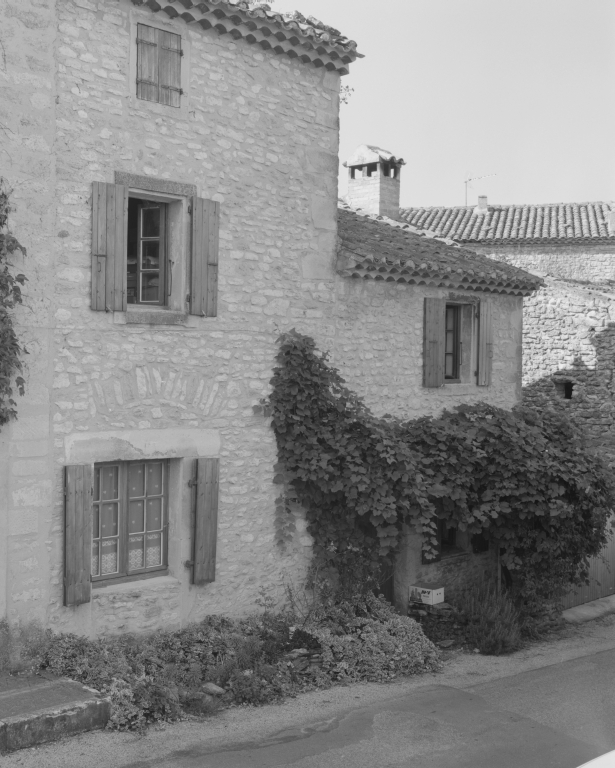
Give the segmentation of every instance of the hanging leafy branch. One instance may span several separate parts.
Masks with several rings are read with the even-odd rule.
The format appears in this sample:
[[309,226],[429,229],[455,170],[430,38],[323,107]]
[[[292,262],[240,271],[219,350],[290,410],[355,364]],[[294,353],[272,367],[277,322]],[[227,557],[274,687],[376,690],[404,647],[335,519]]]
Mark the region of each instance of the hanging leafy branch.
[[314,563],[321,572],[330,572],[348,583],[369,585],[378,580],[383,564],[390,563],[399,546],[404,523],[425,535],[424,549],[427,559],[436,555],[438,517],[471,534],[482,533],[501,551],[503,564],[514,574],[517,597],[530,613],[544,600],[556,598],[564,587],[586,578],[589,557],[598,553],[607,541],[607,521],[615,502],[615,488],[605,467],[563,418],[550,410],[539,414],[520,407],[511,412],[484,404],[459,407],[436,418],[428,417],[405,422],[391,417],[377,418],[347,386],[337,370],[328,365],[328,354],[318,354],[313,340],[294,331],[281,335],[272,393],[264,405],[276,436],[279,461],[274,481],[285,489],[282,498],[300,503],[306,510],[308,529],[314,539]]
[[16,404],[13,397],[15,386],[20,395],[24,395],[24,379],[18,375],[22,371],[21,357],[27,350],[20,344],[14,331],[12,311],[16,305],[22,303],[21,287],[27,278],[22,274],[13,275],[9,268],[13,265],[8,261],[13,253],[20,250],[25,256],[26,250],[8,230],[8,216],[11,209],[9,198],[10,192],[4,179],[0,178],[0,426],[16,417]]

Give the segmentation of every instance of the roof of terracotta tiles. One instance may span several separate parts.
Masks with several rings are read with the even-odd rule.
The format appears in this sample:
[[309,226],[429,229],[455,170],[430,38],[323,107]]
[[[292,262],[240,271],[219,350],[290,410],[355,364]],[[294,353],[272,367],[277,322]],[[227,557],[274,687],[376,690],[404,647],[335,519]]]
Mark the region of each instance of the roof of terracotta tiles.
[[300,59],[305,63],[347,74],[349,64],[363,55],[357,52],[357,44],[343,35],[337,30],[324,24],[313,17],[305,17],[298,12],[287,14],[273,12],[267,4],[252,7],[244,0],[132,0],[134,5],[148,7],[154,12],[165,12],[170,18],[180,17],[188,23],[197,23],[204,29],[214,29],[220,34],[228,34],[235,39],[244,38],[248,43],[259,45],[278,54]]
[[338,273],[345,276],[438,287],[520,295],[528,295],[544,284],[542,279],[523,270],[478,254],[453,242],[420,233],[408,224],[354,210],[341,202],[338,211],[338,234],[340,239],[337,268]]
[[542,243],[615,242],[615,234],[609,233],[608,222],[612,207],[606,202],[567,203],[536,205],[489,205],[485,213],[478,212],[474,207],[452,207],[408,208],[399,210],[401,218],[418,229],[431,232],[438,236],[451,238],[464,243]]

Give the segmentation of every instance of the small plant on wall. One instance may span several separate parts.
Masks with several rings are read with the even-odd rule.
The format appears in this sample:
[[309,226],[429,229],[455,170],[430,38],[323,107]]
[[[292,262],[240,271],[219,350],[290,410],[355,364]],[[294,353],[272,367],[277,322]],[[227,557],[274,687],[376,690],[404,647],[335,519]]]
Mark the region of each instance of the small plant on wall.
[[20,395],[24,395],[24,379],[18,374],[22,371],[21,356],[27,352],[17,338],[13,323],[13,311],[16,305],[22,303],[21,287],[27,278],[22,274],[14,275],[11,271],[10,257],[17,251],[21,251],[25,256],[26,250],[8,230],[8,216],[11,209],[9,197],[10,191],[4,179],[0,177],[0,427],[17,416],[16,403],[13,397],[15,387]]
[[615,488],[604,465],[586,446],[567,421],[552,411],[537,413],[523,407],[508,411],[484,404],[461,406],[436,418],[427,417],[410,421],[374,416],[358,396],[349,390],[337,370],[329,365],[327,354],[319,354],[312,339],[292,331],[281,336],[271,395],[263,405],[276,435],[279,460],[274,481],[284,488],[287,499],[300,503],[306,510],[308,529],[314,540],[314,568],[351,588],[373,588],[399,547],[404,523],[424,534],[424,550],[427,561],[436,554],[438,518],[470,534],[480,533],[500,549],[504,566],[512,573],[516,601],[525,617],[537,613],[546,602],[557,600],[563,589],[586,578],[589,557],[597,554],[606,542],[607,522],[615,502]]

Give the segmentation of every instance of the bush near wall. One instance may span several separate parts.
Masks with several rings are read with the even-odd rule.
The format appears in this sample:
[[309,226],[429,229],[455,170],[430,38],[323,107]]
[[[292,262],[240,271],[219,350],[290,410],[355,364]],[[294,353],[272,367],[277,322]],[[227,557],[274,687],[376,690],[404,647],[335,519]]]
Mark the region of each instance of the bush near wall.
[[[110,696],[112,703],[111,727],[123,730],[138,729],[152,722],[178,719],[185,713],[208,714],[226,706],[246,704],[259,705],[278,701],[303,691],[354,681],[388,681],[398,676],[436,670],[439,666],[438,652],[413,619],[397,615],[387,602],[370,594],[343,601],[332,599],[322,601],[306,615],[269,611],[237,621],[216,615],[181,630],[136,637],[128,635],[93,640],[71,634],[55,634],[50,631],[25,634],[20,643],[22,659],[29,659],[31,668],[71,678]],[[219,695],[211,695],[211,683],[224,690]]]
[[328,354],[318,354],[313,340],[294,331],[282,335],[270,396],[260,407],[270,416],[277,441],[279,462],[274,482],[280,485],[277,514],[283,530],[289,501],[300,503],[306,510],[309,531],[314,539],[314,568],[326,574],[341,586],[372,588],[397,551],[404,523],[424,534],[424,554],[428,560],[436,555],[438,517],[469,534],[483,534],[501,554],[502,564],[512,576],[513,594],[524,625],[529,633],[542,613],[557,602],[566,588],[587,578],[589,558],[599,553],[607,539],[607,522],[615,503],[615,486],[608,470],[567,420],[552,410],[535,411],[520,407],[508,411],[485,404],[459,406],[438,416],[405,421],[389,416],[376,418],[357,395],[349,390],[339,372],[328,364]]
[[12,312],[17,304],[22,303],[21,288],[27,278],[22,274],[13,275],[9,268],[12,266],[9,260],[12,254],[20,250],[25,256],[25,249],[8,230],[8,218],[11,208],[9,200],[10,192],[4,179],[0,177],[0,427],[16,416],[16,404],[13,398],[13,387],[16,386],[19,394],[24,395],[24,380],[19,374],[22,369],[20,357],[27,352],[19,342],[14,330]]

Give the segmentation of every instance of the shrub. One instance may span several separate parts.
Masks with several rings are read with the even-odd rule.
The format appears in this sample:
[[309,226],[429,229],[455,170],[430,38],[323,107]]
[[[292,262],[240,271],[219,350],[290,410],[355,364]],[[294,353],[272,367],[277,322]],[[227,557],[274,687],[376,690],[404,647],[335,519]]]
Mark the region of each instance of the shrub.
[[471,535],[480,533],[501,551],[501,561],[511,574],[515,601],[527,627],[572,584],[580,583],[587,577],[589,558],[599,553],[606,542],[607,521],[615,504],[615,484],[607,468],[565,418],[548,408],[537,412],[521,406],[509,411],[483,403],[459,406],[434,418],[427,417],[404,422],[391,416],[376,417],[329,364],[327,353],[318,353],[314,340],[293,330],[281,336],[271,395],[255,408],[271,416],[279,457],[273,482],[281,487],[275,510],[284,546],[289,503],[299,503],[306,511],[308,529],[314,540],[313,566],[339,588],[370,590],[380,582],[399,546],[404,524],[424,535],[423,553],[428,560],[436,557],[438,518]]
[[513,652],[521,646],[521,637],[520,614],[512,601],[506,593],[497,594],[495,588],[489,585],[481,585],[472,588],[465,593],[458,602],[458,607],[467,623],[466,636],[468,643],[485,655],[499,655]]
[[436,670],[439,666],[438,653],[434,645],[425,637],[420,626],[415,620],[397,614],[391,605],[382,599],[368,593],[353,598],[323,606],[311,616],[305,627],[321,644],[323,659],[323,671],[333,680],[353,680],[386,681],[398,676]]
[[[214,616],[178,631],[161,631],[145,637],[127,635],[92,640],[72,634],[54,634],[50,631],[29,646],[30,662],[39,669],[77,680],[108,695],[112,702],[112,715],[109,727],[122,730],[140,729],[153,722],[175,720],[183,713],[210,714],[222,706],[278,702],[287,696],[344,681],[359,680],[386,681],[396,676],[433,670],[438,667],[437,651],[414,620],[397,615],[390,605],[370,594],[344,600],[330,596],[314,602],[308,615],[271,611],[237,620]],[[208,681],[225,689],[224,696],[212,699],[203,688]],[[309,653],[318,655],[319,663],[309,663]]]

